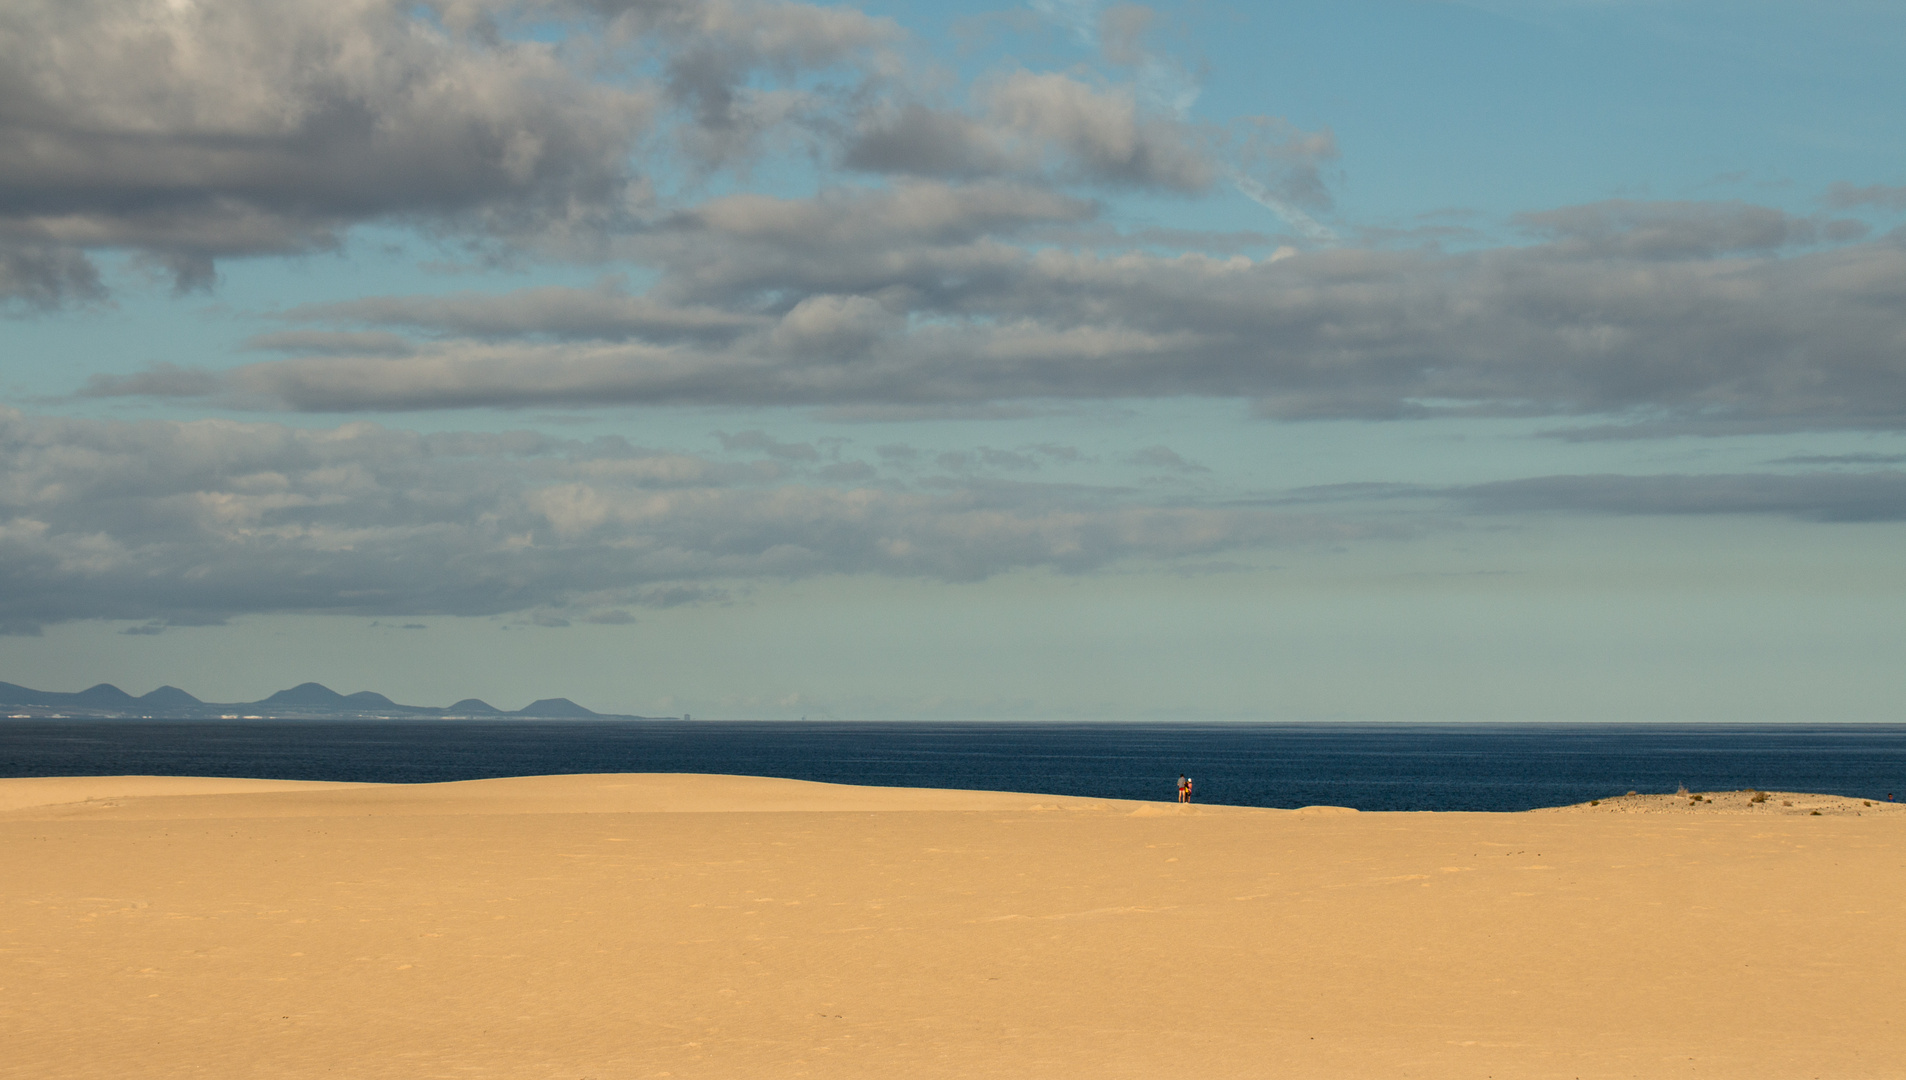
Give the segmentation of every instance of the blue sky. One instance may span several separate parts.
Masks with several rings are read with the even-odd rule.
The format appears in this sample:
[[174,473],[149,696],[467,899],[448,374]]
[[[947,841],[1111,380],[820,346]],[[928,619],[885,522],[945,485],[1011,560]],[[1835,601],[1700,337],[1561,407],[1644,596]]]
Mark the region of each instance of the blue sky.
[[444,0],[440,3],[45,2],[0,13],[0,644],[0,679],[48,689],[176,684],[207,699],[245,700],[306,679],[429,705],[472,694],[507,708],[560,693],[603,711],[729,718],[1898,721],[1906,405],[1906,11],[1883,3],[1418,2],[817,6],[737,0]]

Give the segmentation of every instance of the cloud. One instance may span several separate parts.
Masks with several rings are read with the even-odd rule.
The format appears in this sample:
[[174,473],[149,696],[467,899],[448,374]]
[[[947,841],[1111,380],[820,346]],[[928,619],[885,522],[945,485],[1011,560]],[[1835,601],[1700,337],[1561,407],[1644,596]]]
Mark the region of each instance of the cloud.
[[821,454],[816,447],[807,443],[791,443],[775,440],[759,429],[731,435],[723,432],[714,433],[724,449],[729,452],[744,451],[756,451],[781,460],[804,462],[819,462]]
[[745,160],[776,129],[804,129],[847,106],[799,82],[812,71],[843,73],[836,99],[895,67],[887,49],[903,36],[893,23],[846,8],[733,0],[462,0],[313,3],[285,0],[156,3],[145,0],[21,0],[0,10],[0,178],[0,299],[38,307],[97,297],[102,290],[87,251],[125,249],[170,274],[178,291],[210,288],[220,259],[337,249],[354,226],[374,221],[414,227],[445,238],[589,254],[603,235],[633,227],[657,192],[637,162],[693,161],[710,168]]
[[1890,470],[1864,473],[1756,474],[1632,476],[1610,475],[1554,476],[1497,482],[1457,489],[1449,493],[1478,511],[1506,513],[1558,511],[1637,515],[1770,514],[1811,521],[1845,523],[1906,521],[1906,472]]
[[1135,92],[1124,88],[1096,89],[1064,74],[1021,71],[1002,77],[981,90],[987,115],[994,124],[1062,155],[1061,174],[1092,181],[1193,193],[1207,189],[1215,175],[1212,163],[1193,141],[1195,134],[1171,118],[1143,116]]
[[1849,240],[1864,234],[1866,226],[1857,222],[1822,222],[1793,216],[1772,208],[1736,202],[1645,202],[1615,200],[1517,215],[1514,223],[1552,243],[1559,252],[1592,257],[1619,257],[1645,260],[1704,259],[1744,252],[1767,252],[1791,246],[1812,244],[1823,238],[1823,230],[1833,230],[1830,239]]
[[0,237],[0,304],[7,308],[52,309],[71,301],[100,301],[107,295],[97,270],[82,252],[72,246],[12,241]]
[[965,473],[977,470],[1010,471],[1036,471],[1041,467],[1037,457],[1032,454],[992,448],[983,446],[971,451],[954,451],[944,452],[936,456],[935,462],[940,468],[949,472]]
[[83,397],[109,397],[132,396],[164,398],[190,398],[205,397],[220,392],[226,383],[219,374],[201,369],[187,369],[168,363],[158,363],[142,372],[125,375],[91,375],[78,393]]
[[1337,155],[1331,132],[1304,132],[1277,118],[1250,117],[1226,126],[1197,124],[1186,113],[1190,97],[1166,103],[1142,83],[1088,82],[1071,74],[1019,70],[987,77],[975,87],[971,107],[962,109],[902,98],[879,102],[862,112],[840,163],[855,170],[949,180],[1002,179],[1191,195],[1206,193],[1221,177],[1230,177],[1261,200],[1318,211],[1332,203],[1318,166]]
[[[306,329],[254,335],[243,342],[241,347],[250,350],[322,355],[352,355],[400,357],[415,353],[415,344],[400,335],[374,332],[344,332]],[[110,386],[115,385],[109,381],[99,385]]]
[[1208,467],[1187,460],[1168,447],[1159,444],[1146,447],[1129,456],[1126,460],[1130,463],[1143,467],[1181,473],[1207,473],[1211,471]]
[[362,220],[406,219],[504,234],[584,219],[600,222],[619,213],[632,181],[627,161],[655,108],[649,92],[582,79],[555,50],[541,44],[450,33],[433,25],[428,8],[389,0],[316,5],[283,0],[161,4],[128,0],[21,0],[0,16],[0,143],[0,241],[14,254],[41,244],[65,249],[124,248],[144,252],[171,272],[180,289],[209,285],[215,258],[335,247],[343,230]]
[[[851,8],[790,3],[733,3],[720,0],[674,0],[607,3],[589,0],[581,6],[614,11],[608,34],[613,41],[653,43],[648,52],[663,70],[662,84],[667,100],[689,118],[675,135],[684,153],[705,171],[748,163],[777,132],[824,130],[844,103],[869,92],[868,82],[898,75],[900,62],[888,49],[905,37],[892,20],[870,16]],[[798,79],[805,72],[850,72],[850,77],[834,90]]]
[[360,422],[326,430],[222,421],[132,423],[38,418],[0,411],[0,624],[18,632],[73,619],[119,619],[155,626],[205,624],[263,611],[408,617],[523,613],[539,625],[614,620],[629,608],[724,602],[737,584],[825,574],[868,574],[967,582],[1026,567],[1083,573],[1123,559],[1173,559],[1266,545],[1328,543],[1391,531],[1274,508],[1207,508],[1146,503],[1126,492],[1052,485],[968,481],[926,492],[785,482],[775,474],[637,447],[610,438],[579,444],[531,434],[415,433]]
[[[1334,136],[1261,116],[1207,126],[1145,88],[1147,8],[1055,0],[1040,10],[1101,56],[1071,71],[994,70],[941,97],[937,74],[912,71],[897,26],[848,8],[735,0],[367,0],[331,5],[262,0],[164,4],[133,0],[22,0],[0,17],[0,302],[20,312],[107,297],[88,253],[113,249],[168,269],[181,289],[214,283],[219,259],[335,248],[364,222],[410,227],[464,250],[619,262],[631,273],[590,287],[378,297],[294,307],[244,345],[268,356],[226,371],[171,366],[89,379],[81,396],[201,399],[229,406],[336,413],[629,404],[810,405],[837,419],[1011,414],[1070,400],[1191,395],[1247,399],[1261,416],[1288,419],[1499,414],[1596,418],[1569,438],[1723,430],[1901,426],[1906,420],[1906,236],[1863,240],[1865,224],[1735,202],[1613,200],[1519,215],[1523,243],[1491,247],[1464,233],[1462,249],[1329,226]],[[1100,198],[1124,190],[1196,196],[1226,181],[1280,213],[1291,233],[1204,252],[1161,253],[1158,234],[1121,236]],[[821,173],[812,195],[697,194],[696,169],[736,168],[768,149],[805,156]],[[1897,188],[1835,186],[1832,205],[1890,206]],[[850,184],[830,170],[842,161],[864,171]]]
[[1854,453],[1828,455],[1794,455],[1774,460],[1768,464],[1804,465],[1869,465],[1906,464],[1906,454]]
[[[1008,242],[1031,230],[1091,217],[1092,206],[1041,189],[918,181],[883,189],[834,189],[809,199],[719,198],[642,241],[660,272],[648,309],[730,314],[736,333],[643,340],[612,325],[590,338],[569,293],[537,289],[495,297],[496,318],[481,322],[478,298],[373,300],[305,311],[304,318],[383,318],[415,335],[413,354],[306,355],[242,366],[216,378],[168,369],[90,384],[88,394],[204,392],[314,412],[613,403],[806,404],[882,416],[922,410],[994,410],[1019,401],[1194,395],[1248,399],[1265,417],[1382,419],[1437,415],[1595,416],[1611,422],[1569,438],[1703,431],[1897,427],[1906,424],[1906,376],[1897,352],[1906,335],[1906,238],[1788,251],[1735,251],[1790,235],[1780,214],[1741,214],[1734,205],[1684,214],[1680,204],[1550,214],[1550,242],[1464,251],[1343,249],[1262,257],[1077,250]],[[568,336],[516,331],[561,325]]]
[[1325,182],[1321,167],[1340,156],[1333,132],[1327,129],[1309,133],[1279,118],[1255,117],[1240,121],[1233,136],[1237,141],[1227,173],[1236,190],[1276,214],[1298,235],[1313,242],[1336,243],[1338,235],[1312,215],[1330,210],[1335,203]]
[[[901,59],[907,38],[895,23],[848,8],[766,0],[369,0],[331,5],[269,0],[161,4],[138,0],[25,0],[0,12],[0,210],[0,302],[18,311],[105,298],[91,252],[120,251],[170,276],[177,292],[216,288],[220,260],[343,249],[355,228],[372,223],[414,231],[476,260],[561,259],[689,266],[711,230],[733,242],[717,258],[806,245],[836,259],[856,245],[878,258],[888,239],[982,247],[1027,230],[1089,221],[1100,208],[1068,189],[1203,194],[1221,177],[1246,173],[1295,208],[1327,204],[1314,164],[1336,152],[1330,138],[1259,117],[1226,128],[1193,122],[1186,111],[1196,91],[1164,91],[1169,66],[1141,46],[1150,12],[1130,5],[1078,9],[1106,49],[1101,73],[997,69],[973,80],[960,107],[940,101],[941,78]],[[296,308],[293,321],[424,328],[470,336],[721,343],[830,290],[840,305],[857,304],[865,289],[810,290],[779,307],[712,302],[679,276],[675,288],[633,297],[612,279],[594,289],[530,289],[499,304],[476,296],[396,297]],[[816,200],[737,195],[693,203],[717,170],[741,179],[767,154],[844,166],[889,182],[869,193],[832,185]],[[255,347],[312,353],[347,351],[345,340],[260,335]]]
[[[503,295],[464,292],[446,295],[378,297],[318,305],[301,305],[278,314],[285,321],[411,328],[428,333],[497,340],[518,339],[641,341],[664,343],[683,341],[722,342],[747,331],[765,328],[772,322],[768,316],[707,306],[678,306],[627,293],[616,280],[606,280],[594,288],[538,287]],[[284,340],[277,336],[253,342]]]
[[1895,211],[1906,210],[1906,186],[1869,185],[1857,186],[1843,182],[1834,184],[1829,188],[1826,199],[1828,205],[1841,209],[1850,209],[1858,207],[1871,207]]
[[1868,523],[1906,521],[1906,471],[1892,469],[1857,472],[1753,473],[1628,475],[1618,474],[1536,476],[1474,485],[1440,486],[1410,483],[1352,482],[1297,489],[1260,501],[1269,506],[1333,505],[1345,508],[1354,506],[1429,507],[1451,504],[1468,513],[1515,515],[1545,513],[1652,516],[1768,515],[1822,523]]

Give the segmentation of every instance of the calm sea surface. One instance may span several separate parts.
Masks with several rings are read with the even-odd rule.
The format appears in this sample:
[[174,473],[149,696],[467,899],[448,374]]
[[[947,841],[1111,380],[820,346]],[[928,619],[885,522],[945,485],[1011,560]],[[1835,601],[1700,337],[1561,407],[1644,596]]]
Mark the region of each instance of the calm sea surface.
[[424,782],[557,773],[678,772],[746,774],[854,784],[1002,790],[1169,801],[1180,771],[1195,779],[1198,802],[1275,807],[1332,804],[1371,810],[1522,810],[1635,791],[1763,789],[1906,798],[1906,726],[1493,726],[1017,724],[847,724],[501,721],[0,721],[0,776],[158,774],[387,782]]

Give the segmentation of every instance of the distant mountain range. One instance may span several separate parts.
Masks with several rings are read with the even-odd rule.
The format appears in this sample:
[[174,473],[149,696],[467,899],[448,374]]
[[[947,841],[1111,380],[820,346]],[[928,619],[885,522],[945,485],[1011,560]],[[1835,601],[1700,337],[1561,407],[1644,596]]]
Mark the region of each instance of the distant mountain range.
[[168,684],[137,698],[106,682],[76,693],[41,691],[0,681],[0,714],[20,718],[312,719],[323,718],[401,719],[406,718],[515,719],[674,719],[599,714],[560,697],[539,700],[519,710],[506,713],[476,698],[466,698],[446,708],[403,705],[370,690],[344,695],[313,681],[277,692],[260,701],[241,703],[209,703]]

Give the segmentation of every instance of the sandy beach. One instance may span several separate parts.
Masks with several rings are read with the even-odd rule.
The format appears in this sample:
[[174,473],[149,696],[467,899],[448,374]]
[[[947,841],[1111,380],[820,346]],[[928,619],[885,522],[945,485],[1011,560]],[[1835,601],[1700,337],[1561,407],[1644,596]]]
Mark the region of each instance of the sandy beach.
[[1906,806],[1787,793],[1636,796],[1523,814],[1356,813],[1331,807],[1281,811],[972,792],[861,788],[742,777],[618,774],[399,786],[148,777],[0,779],[0,1077],[291,1078],[982,1077],[1906,1077]]

